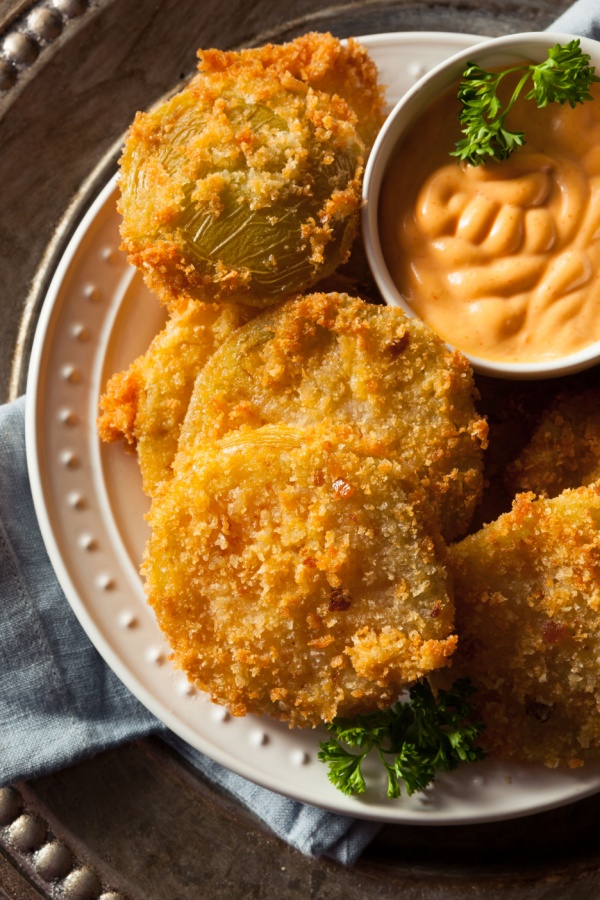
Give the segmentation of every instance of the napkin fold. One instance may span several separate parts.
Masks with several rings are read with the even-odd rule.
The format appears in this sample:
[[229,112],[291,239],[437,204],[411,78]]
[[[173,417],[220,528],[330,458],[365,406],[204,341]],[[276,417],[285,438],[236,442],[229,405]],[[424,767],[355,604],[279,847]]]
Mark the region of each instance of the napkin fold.
[[24,424],[25,398],[0,407],[0,785],[38,777],[90,757],[120,743],[157,733],[190,762],[204,777],[226,789],[264,821],[275,834],[306,855],[328,855],[344,865],[351,865],[381,826],[330,813],[284,797],[249,782],[201,754],[166,729],[124,686],[90,643],[63,594],[45,550],[34,509],[26,466]]

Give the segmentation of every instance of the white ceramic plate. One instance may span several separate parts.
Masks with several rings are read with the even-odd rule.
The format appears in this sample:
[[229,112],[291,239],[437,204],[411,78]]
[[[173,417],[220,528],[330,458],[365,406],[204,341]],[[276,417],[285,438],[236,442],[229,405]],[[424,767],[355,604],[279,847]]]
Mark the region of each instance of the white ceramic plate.
[[[118,445],[100,445],[96,433],[97,399],[108,376],[123,369],[145,349],[162,324],[164,314],[120,252],[115,183],[111,182],[100,194],[76,232],[56,272],[42,311],[34,343],[27,392],[27,453],[34,500],[47,549],[66,596],[89,637],[119,677],[155,715],[190,744],[236,772],[275,791],[342,813],[393,822],[428,824],[477,822],[523,815],[570,802],[600,789],[600,764],[573,771],[551,771],[535,766],[508,765],[489,760],[440,777],[426,793],[393,801],[386,799],[383,772],[361,798],[346,798],[329,783],[325,766],[317,760],[320,731],[292,730],[272,720],[250,716],[238,720],[211,703],[168,663],[168,650],[146,603],[138,569],[147,534],[143,516],[147,506],[135,457]],[[480,39],[473,36],[443,33],[401,33],[363,38],[378,65],[390,106],[428,69]]]

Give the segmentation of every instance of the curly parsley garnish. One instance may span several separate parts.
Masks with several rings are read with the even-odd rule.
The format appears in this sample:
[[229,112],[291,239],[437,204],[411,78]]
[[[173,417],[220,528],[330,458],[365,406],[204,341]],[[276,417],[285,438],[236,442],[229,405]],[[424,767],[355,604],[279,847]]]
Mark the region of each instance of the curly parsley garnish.
[[[500,72],[489,72],[472,62],[468,63],[459,86],[458,97],[462,104],[459,120],[463,125],[464,138],[456,143],[456,150],[450,154],[477,166],[490,159],[503,160],[525,143],[524,132],[511,131],[505,125],[506,118],[529,78],[534,85],[524,98],[536,100],[538,108],[544,108],[548,103],[556,102],[562,105],[568,102],[572,108],[592,98],[589,91],[591,84],[600,80],[595,74],[595,69],[589,65],[590,56],[581,52],[579,40],[574,40],[563,46],[558,44],[548,50],[548,59],[538,64],[512,67]],[[515,72],[523,72],[509,101],[503,107],[497,95],[498,86],[504,77]]]
[[409,700],[404,703],[397,703],[388,709],[349,719],[336,718],[328,728],[336,737],[320,743],[319,759],[329,765],[328,778],[345,795],[360,794],[365,791],[366,785],[361,766],[370,751],[375,748],[387,773],[387,796],[392,799],[400,796],[402,781],[409,795],[425,788],[434,781],[436,772],[453,770],[462,762],[473,762],[483,759],[485,754],[476,742],[483,729],[482,722],[473,720],[473,712],[469,699],[474,692],[469,679],[458,679],[449,691],[440,690],[436,699],[428,682],[420,679],[409,691]]

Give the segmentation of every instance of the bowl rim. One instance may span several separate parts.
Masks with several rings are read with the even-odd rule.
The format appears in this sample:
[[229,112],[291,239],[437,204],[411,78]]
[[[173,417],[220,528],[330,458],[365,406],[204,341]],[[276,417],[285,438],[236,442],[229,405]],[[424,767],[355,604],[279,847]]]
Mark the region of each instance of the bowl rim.
[[[543,32],[523,32],[490,39],[460,51],[434,67],[413,85],[391,110],[375,141],[366,165],[363,182],[361,219],[363,238],[367,259],[377,286],[386,304],[400,307],[411,319],[418,316],[395,285],[384,258],[379,237],[378,218],[378,200],[384,174],[396,144],[406,129],[434,98],[459,78],[466,62],[483,61],[490,56],[519,51],[520,47],[535,45],[545,50],[558,43],[562,44],[579,39],[582,51],[591,55],[593,64],[600,70],[600,41],[564,32]],[[514,362],[489,359],[469,353],[448,342],[444,342],[450,350],[459,350],[469,361],[474,370],[482,374],[508,379],[542,379],[575,373],[600,362],[600,339],[575,352],[549,360]],[[531,58],[533,50],[522,53],[524,58]]]

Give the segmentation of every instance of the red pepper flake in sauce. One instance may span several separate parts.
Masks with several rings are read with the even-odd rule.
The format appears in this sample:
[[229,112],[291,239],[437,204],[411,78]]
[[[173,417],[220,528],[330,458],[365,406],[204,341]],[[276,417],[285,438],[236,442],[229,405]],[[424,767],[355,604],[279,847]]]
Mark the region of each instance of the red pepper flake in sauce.
[[568,627],[564,624],[556,622],[550,619],[543,623],[540,630],[543,640],[547,643],[553,645],[559,644],[567,637],[568,631]]
[[344,611],[350,608],[351,604],[351,595],[346,589],[338,588],[331,591],[328,608],[330,612],[340,611]]
[[440,601],[437,601],[434,605],[432,609],[430,614],[431,618],[438,618],[441,613],[441,605]]
[[335,495],[340,498],[347,498],[353,495],[354,489],[351,485],[342,478],[338,478],[333,482],[332,487]]

